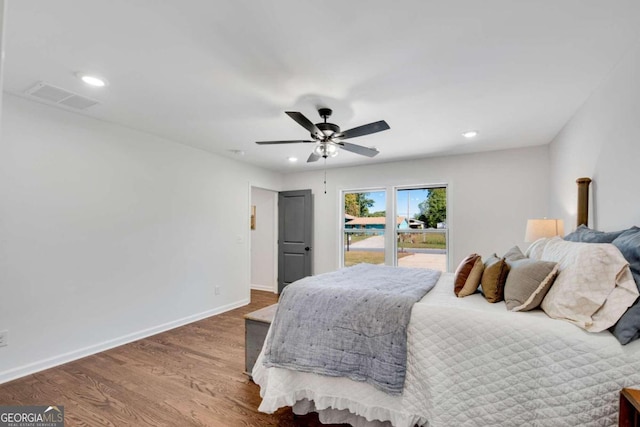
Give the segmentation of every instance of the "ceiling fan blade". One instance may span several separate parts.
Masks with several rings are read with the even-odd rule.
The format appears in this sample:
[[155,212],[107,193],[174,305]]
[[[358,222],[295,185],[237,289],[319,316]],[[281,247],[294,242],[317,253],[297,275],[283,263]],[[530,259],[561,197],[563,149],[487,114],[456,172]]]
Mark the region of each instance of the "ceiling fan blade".
[[345,142],[339,144],[342,148],[348,151],[358,154],[370,157],[373,157],[380,153],[375,149]]
[[307,160],[307,163],[314,162],[318,161],[320,158],[321,157],[313,152],[312,152]]
[[321,137],[324,135],[317,126],[313,123],[300,112],[293,112],[287,111],[289,112],[284,112],[288,115],[299,124],[307,130],[313,135],[318,135],[316,136]]
[[383,120],[377,122],[371,123],[361,126],[344,131],[334,136],[334,138],[341,139],[346,139],[353,138],[370,134],[390,129],[389,125]]
[[293,143],[315,143],[318,141],[310,140],[287,140],[285,141],[257,141],[256,144],[261,145],[286,144]]

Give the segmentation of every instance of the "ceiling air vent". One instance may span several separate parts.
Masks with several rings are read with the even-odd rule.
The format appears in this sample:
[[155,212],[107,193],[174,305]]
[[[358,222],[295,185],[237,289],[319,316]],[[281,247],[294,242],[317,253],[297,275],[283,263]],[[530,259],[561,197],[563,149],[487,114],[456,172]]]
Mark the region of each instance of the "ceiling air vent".
[[44,82],[38,82],[37,84],[26,91],[25,93],[33,97],[52,103],[82,110],[97,104],[99,103],[98,101],[91,99]]

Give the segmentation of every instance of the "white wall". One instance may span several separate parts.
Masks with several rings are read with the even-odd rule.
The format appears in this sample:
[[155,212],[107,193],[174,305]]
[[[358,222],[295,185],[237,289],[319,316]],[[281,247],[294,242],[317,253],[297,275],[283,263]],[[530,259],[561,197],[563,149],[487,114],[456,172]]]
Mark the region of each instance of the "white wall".
[[[249,258],[249,183],[275,189],[281,185],[281,175],[142,133],[5,94],[0,163],[0,330],[9,329],[9,346],[0,348],[0,382],[249,302],[250,265]],[[214,286],[220,287],[220,295],[215,295]]]
[[251,231],[251,285],[253,289],[277,291],[276,268],[277,253],[276,249],[277,235],[277,192],[254,187],[251,188],[251,204],[256,206],[256,229]]
[[576,178],[584,176],[592,178],[590,226],[598,229],[610,231],[640,224],[640,43],[627,54],[550,145],[551,200],[550,207],[553,215],[565,218],[565,232],[573,231],[576,221]]
[[523,241],[527,219],[548,216],[548,146],[524,148],[469,155],[451,156],[327,170],[327,194],[323,194],[323,171],[299,173],[287,176],[286,182],[295,184],[291,189],[311,188],[314,195],[314,274],[335,270],[339,264],[339,234],[340,190],[352,189],[420,184],[445,183],[449,184],[450,264],[452,270],[468,254],[475,252],[485,256],[496,252],[502,254],[514,245],[525,246]]
[[2,106],[3,85],[3,81],[4,73],[3,75],[5,53],[4,46],[5,37],[4,36],[5,23],[6,11],[6,4],[5,0],[0,0],[0,130],[1,128]]

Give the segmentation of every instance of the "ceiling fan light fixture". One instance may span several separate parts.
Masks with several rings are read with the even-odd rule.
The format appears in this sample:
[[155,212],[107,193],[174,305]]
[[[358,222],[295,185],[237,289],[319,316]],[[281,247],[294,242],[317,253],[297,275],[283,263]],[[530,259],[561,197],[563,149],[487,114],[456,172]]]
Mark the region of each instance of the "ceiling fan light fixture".
[[338,152],[336,146],[332,144],[320,144],[315,147],[314,152],[317,155],[321,157],[334,157],[338,155]]

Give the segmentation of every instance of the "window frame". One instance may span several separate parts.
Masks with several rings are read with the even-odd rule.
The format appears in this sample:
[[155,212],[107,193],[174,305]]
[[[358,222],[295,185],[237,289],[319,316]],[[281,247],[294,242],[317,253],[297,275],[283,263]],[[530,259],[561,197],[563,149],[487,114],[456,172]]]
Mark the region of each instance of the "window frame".
[[[446,268],[449,272],[450,262],[450,234],[451,230],[450,225],[450,199],[449,192],[450,186],[446,183],[438,183],[434,184],[402,185],[394,186],[392,187],[393,193],[393,200],[394,218],[398,217],[398,212],[396,212],[397,204],[397,191],[400,190],[426,189],[445,188],[446,190],[446,212],[447,224],[445,236],[446,254]],[[393,266],[398,266],[398,259],[397,255],[398,251],[398,230],[394,228],[393,249]]]
[[[451,212],[451,198],[450,196],[451,184],[444,182],[435,182],[437,183],[419,184],[408,184],[388,186],[358,187],[346,189],[342,189],[338,191],[339,217],[339,222],[340,226],[338,231],[339,235],[338,239],[339,249],[337,252],[339,269],[344,267],[345,247],[345,223],[344,219],[345,213],[344,198],[346,194],[384,191],[386,198],[386,213],[391,212],[392,215],[386,215],[385,231],[384,235],[385,239],[384,253],[385,265],[394,266],[398,266],[397,254],[398,246],[397,237],[398,233],[395,220],[398,214],[397,209],[397,190],[441,188],[446,188],[447,217],[446,240],[446,265],[447,271],[450,271],[451,256],[452,252],[450,246],[452,229]],[[393,229],[393,233],[385,232]]]
[[[339,191],[339,201],[340,211],[339,222],[341,226],[339,230],[339,240],[338,263],[339,268],[344,268],[345,246],[345,220],[344,222],[345,214],[344,198],[346,194],[377,192],[385,192],[386,209],[389,205],[388,192],[388,187],[379,186],[381,187],[358,188],[354,189],[343,189]],[[388,233],[386,233],[388,226],[388,220],[385,224],[385,242],[384,253],[385,265],[392,265],[388,264],[387,241],[387,237]]]

